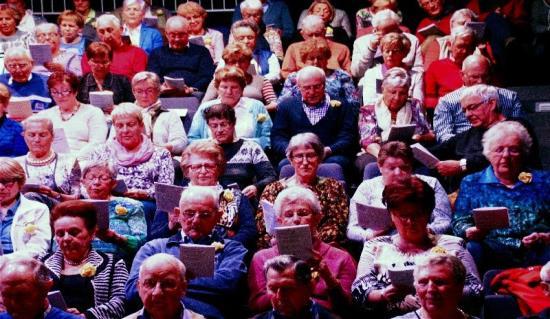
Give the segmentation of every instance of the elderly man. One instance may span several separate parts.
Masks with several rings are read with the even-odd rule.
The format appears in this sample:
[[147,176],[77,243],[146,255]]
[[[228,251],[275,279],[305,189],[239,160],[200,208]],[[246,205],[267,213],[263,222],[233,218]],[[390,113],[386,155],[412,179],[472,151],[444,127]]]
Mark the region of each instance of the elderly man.
[[[261,11],[262,9],[261,19],[266,26],[272,26],[280,30],[283,41],[289,41],[293,38],[295,30],[294,25],[288,7],[284,1],[260,0],[262,6]],[[251,13],[259,14],[253,10],[249,10],[248,4],[242,5],[248,1],[246,0],[240,4],[240,10],[234,10],[233,17],[233,22],[250,17]]]
[[[451,92],[440,98],[435,110],[434,121],[434,129],[438,143],[441,143],[446,141],[457,134],[461,133],[471,128],[471,124],[467,119],[460,105],[460,98],[465,88],[478,84],[486,84],[489,82],[490,70],[491,65],[488,59],[482,55],[474,54],[467,57],[463,62],[461,75],[463,86],[456,90]],[[506,118],[522,116],[522,106],[516,92],[502,88],[497,88],[498,94],[498,104],[501,112]]]
[[144,260],[139,269],[139,277],[137,285],[140,298],[145,308],[123,319],[145,319],[149,318],[156,319],[203,319],[203,316],[185,308],[181,301],[185,295],[187,288],[186,269],[183,263],[178,259],[170,254],[162,253],[158,253]]
[[11,254],[0,257],[0,290],[3,304],[7,312],[0,313],[0,319],[33,319],[37,318],[52,319],[77,319],[82,317],[67,313],[49,304],[47,297],[48,292],[53,285],[49,270],[40,262],[30,257],[16,254]]
[[38,43],[50,45],[52,57],[52,61],[44,63],[44,65],[35,65],[32,71],[43,75],[48,76],[53,72],[66,70],[73,73],[78,76],[82,76],[81,59],[77,53],[61,48],[61,35],[59,27],[55,24],[51,23],[42,23],[35,28],[35,37]]
[[[500,112],[498,103],[499,99],[498,91],[495,87],[483,84],[480,84],[464,88],[460,101],[462,110],[472,127],[468,130],[454,136],[445,142],[430,149],[433,154],[441,160],[436,166],[438,173],[442,176],[459,178],[452,180],[448,186],[448,190],[454,191],[458,187],[461,177],[481,170],[490,164],[482,153],[483,149],[481,142],[483,135],[487,129],[494,125],[508,119]],[[533,140],[533,144],[528,162],[530,168],[537,168],[541,166],[538,152],[538,148],[534,132],[526,121],[518,118],[511,118],[507,120],[513,120],[521,123],[529,132]]]
[[149,26],[143,22],[147,8],[146,2],[143,0],[124,0],[122,10],[123,33],[129,36],[132,45],[142,48],[149,55],[153,49],[163,46],[163,39],[159,30],[154,27]]
[[[305,41],[294,43],[288,47],[282,66],[281,74],[283,78],[287,78],[290,73],[295,72],[302,68],[305,64],[301,57],[301,47],[307,39],[315,37],[320,38],[326,38],[326,28],[322,18],[316,15],[310,15],[303,19],[302,28],[300,32]],[[350,50],[344,45],[327,39],[331,53],[331,57],[328,61],[328,69],[341,69],[349,73],[351,64],[350,57]]]
[[[375,32],[358,38],[354,41],[351,65],[351,74],[356,78],[362,78],[367,70],[376,64],[382,62],[382,54],[379,46],[381,38],[385,35],[391,32],[401,33],[400,24],[401,19],[396,13],[389,9],[379,11],[375,14],[372,20],[372,24]],[[412,68],[417,72],[423,72],[423,66],[422,57],[418,40],[414,35],[404,32],[403,33],[411,43],[409,52],[402,61],[409,67]]]
[[256,319],[281,318],[320,319],[335,319],[340,317],[333,314],[311,299],[313,294],[313,288],[315,284],[309,264],[292,256],[286,255],[281,255],[268,260],[265,264],[264,269],[266,280],[266,289],[272,305],[272,310],[266,312],[253,317]]
[[[168,19],[166,23],[166,34],[168,41],[168,45],[163,46],[152,51],[149,57],[149,62],[146,70],[156,73],[163,82],[165,76],[176,78],[184,78],[186,86],[183,90],[183,95],[190,95],[196,91],[204,92],[212,79],[214,71],[214,64],[211,56],[209,52],[205,47],[191,43],[189,43],[189,38],[187,20],[180,16],[173,16]],[[175,90],[175,88],[170,87],[165,84],[167,89]]]
[[[31,100],[31,105],[34,112],[43,110],[49,107],[52,101],[46,84],[46,78],[36,73],[32,73],[33,61],[29,51],[22,47],[13,47],[6,50],[4,58],[4,65],[8,73],[0,75],[0,83],[6,85],[10,90],[12,97],[18,97],[22,98],[27,97]],[[17,121],[23,120],[25,118],[11,118]]]
[[271,133],[271,142],[274,152],[283,158],[291,137],[299,133],[310,132],[315,133],[325,146],[325,163],[336,163],[345,169],[350,162],[350,158],[355,152],[358,146],[357,127],[357,116],[352,106],[343,101],[331,100],[325,90],[325,74],[322,69],[312,66],[306,66],[297,73],[297,84],[302,97],[287,97],[280,102]]
[[[100,41],[108,44],[111,48],[113,52],[113,58],[110,67],[110,73],[124,75],[131,81],[134,75],[141,71],[145,70],[147,63],[147,55],[145,51],[140,48],[124,42],[122,38],[123,28],[118,18],[111,14],[104,14],[96,19],[96,28]],[[91,72],[90,66],[86,55],[84,55],[82,61],[82,69],[84,74]]]
[[[151,0],[138,0],[133,2],[144,2],[144,18],[152,19],[153,21],[156,20],[156,24],[155,28],[164,29],[166,24],[167,19],[171,16],[170,10],[163,7],[151,6]],[[120,20],[122,20],[123,6],[116,9],[114,13]]]
[[243,261],[247,251],[241,244],[235,241],[221,238],[212,231],[218,222],[222,212],[218,211],[219,195],[212,187],[190,186],[182,193],[179,205],[171,214],[170,219],[176,219],[182,227],[182,231],[171,237],[163,239],[156,239],[145,244],[138,252],[134,260],[126,288],[126,296],[131,300],[136,300],[138,296],[137,284],[139,269],[146,258],[161,252],[167,253],[176,257],[180,256],[180,244],[186,243],[209,246],[214,244],[219,247],[216,252],[214,276],[210,278],[196,278],[189,281],[188,291],[183,301],[186,307],[209,318],[222,318],[233,310],[232,305],[239,301],[239,289],[241,282],[247,274],[247,268]]

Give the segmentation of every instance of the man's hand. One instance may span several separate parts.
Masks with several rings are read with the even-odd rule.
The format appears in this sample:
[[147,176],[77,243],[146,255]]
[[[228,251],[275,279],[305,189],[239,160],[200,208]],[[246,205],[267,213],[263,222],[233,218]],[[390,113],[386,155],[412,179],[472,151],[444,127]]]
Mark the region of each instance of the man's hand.
[[254,185],[250,185],[246,187],[242,190],[242,192],[245,196],[249,198],[253,198],[253,197],[257,196],[257,192],[258,190],[256,186]]
[[466,228],[465,235],[468,240],[481,241],[486,236],[487,232],[486,230],[482,230],[478,228],[475,226]]
[[147,192],[143,190],[137,189],[130,189],[123,195],[137,200],[145,200],[149,198],[149,196]]
[[436,164],[436,168],[439,173],[443,176],[455,176],[461,173],[462,171],[460,166],[460,162],[455,160],[448,160],[444,161],[441,161]]
[[172,211],[168,212],[168,226],[169,230],[179,229],[181,226],[179,222],[179,209],[173,209]]

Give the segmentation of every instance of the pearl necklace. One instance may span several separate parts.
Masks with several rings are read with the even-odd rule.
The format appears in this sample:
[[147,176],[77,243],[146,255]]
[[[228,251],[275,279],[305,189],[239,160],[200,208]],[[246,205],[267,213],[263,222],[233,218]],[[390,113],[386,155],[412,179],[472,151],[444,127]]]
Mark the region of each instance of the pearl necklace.
[[37,159],[32,157],[32,153],[27,156],[27,161],[29,165],[34,166],[43,166],[47,165],[53,161],[56,157],[56,153],[54,151],[50,149],[47,155],[42,159]]
[[87,262],[88,260],[88,255],[86,255],[86,257],[81,260],[77,262],[73,262],[64,257],[64,262],[69,265],[72,266],[79,266]]

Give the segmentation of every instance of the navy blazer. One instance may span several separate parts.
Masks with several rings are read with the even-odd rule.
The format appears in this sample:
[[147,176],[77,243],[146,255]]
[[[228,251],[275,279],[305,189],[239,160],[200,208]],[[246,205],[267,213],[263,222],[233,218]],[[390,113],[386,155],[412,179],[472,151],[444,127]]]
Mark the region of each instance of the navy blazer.
[[277,154],[284,156],[287,147],[291,137],[299,133],[311,132],[316,134],[324,145],[330,147],[333,155],[353,156],[356,152],[359,144],[358,140],[357,125],[357,113],[352,106],[342,101],[339,107],[334,107],[330,106],[326,114],[319,122],[314,125],[311,124],[303,109],[301,98],[289,97],[282,100],[278,107],[277,114],[274,121],[271,133],[271,143],[272,147]]
[[159,47],[163,46],[163,38],[159,30],[155,28],[145,25],[143,22],[141,26],[140,36],[140,40],[139,47],[143,49],[148,55],[155,49]]

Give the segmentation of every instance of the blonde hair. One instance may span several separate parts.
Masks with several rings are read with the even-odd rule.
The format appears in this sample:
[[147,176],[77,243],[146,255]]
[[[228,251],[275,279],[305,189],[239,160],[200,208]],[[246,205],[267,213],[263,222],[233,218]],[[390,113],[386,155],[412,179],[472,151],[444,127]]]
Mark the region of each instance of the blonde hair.
[[227,66],[215,72],[214,81],[215,88],[219,88],[220,83],[223,81],[232,81],[237,82],[240,86],[242,90],[247,86],[246,77],[244,71],[237,67],[232,66],[227,68]]
[[187,14],[198,14],[202,16],[203,18],[207,17],[207,11],[199,4],[195,2],[191,1],[180,4],[179,6],[178,6],[176,11],[178,16],[183,16]]
[[131,116],[136,118],[143,127],[143,116],[141,110],[142,109],[133,103],[127,102],[123,102],[125,103],[121,103],[115,107],[111,114],[113,124],[115,123],[117,119],[126,116]]
[[251,60],[253,56],[252,50],[247,46],[239,42],[234,42],[227,45],[223,51],[222,59],[227,63],[225,64],[236,61]]
[[211,140],[201,140],[193,143],[186,147],[182,154],[181,159],[181,167],[183,171],[186,176],[188,175],[189,161],[191,155],[196,155],[204,157],[211,159],[215,161],[220,173],[224,171],[226,162],[223,149],[215,142]]
[[20,187],[25,184],[26,179],[26,175],[24,170],[22,166],[15,159],[9,158],[3,157],[5,158],[0,158],[0,175],[5,179],[13,179],[17,181]]

